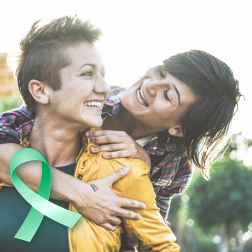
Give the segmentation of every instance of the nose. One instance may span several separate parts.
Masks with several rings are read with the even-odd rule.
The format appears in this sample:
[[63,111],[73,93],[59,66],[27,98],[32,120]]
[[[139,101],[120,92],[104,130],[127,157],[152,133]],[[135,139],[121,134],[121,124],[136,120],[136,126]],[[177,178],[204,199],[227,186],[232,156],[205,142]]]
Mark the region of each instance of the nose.
[[104,94],[106,98],[108,94],[111,90],[111,88],[110,87],[102,76],[101,76],[99,77],[98,78],[94,87],[94,92],[100,94]]
[[146,90],[149,94],[151,96],[155,97],[157,93],[157,91],[160,85],[159,86],[159,82],[158,84],[157,81],[149,79],[144,82],[144,86]]

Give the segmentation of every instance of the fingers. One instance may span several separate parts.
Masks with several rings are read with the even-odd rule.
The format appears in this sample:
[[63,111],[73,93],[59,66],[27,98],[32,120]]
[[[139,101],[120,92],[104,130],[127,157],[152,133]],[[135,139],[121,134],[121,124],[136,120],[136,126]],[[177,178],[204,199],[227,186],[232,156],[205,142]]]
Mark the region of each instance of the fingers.
[[104,136],[90,137],[89,136],[90,141],[95,144],[99,145],[99,144],[116,143],[121,143],[125,141],[125,138],[121,136],[117,135],[102,135]]
[[116,226],[114,226],[109,223],[104,223],[106,224],[101,224],[100,226],[110,231],[115,231],[116,230]]
[[126,166],[124,167],[110,175],[105,177],[106,178],[102,178],[102,179],[106,179],[110,184],[110,186],[119,180],[123,178],[129,173],[130,169],[130,167],[128,166]]
[[121,144],[98,145],[100,146],[91,147],[90,150],[92,153],[105,152],[107,152],[103,154],[104,159],[105,158],[111,158],[130,157],[137,157],[138,152],[137,149],[133,143],[131,144],[119,143]]
[[119,209],[121,210],[117,213],[117,217],[118,216],[125,218],[131,219],[138,220],[142,217],[141,216],[139,213],[137,213],[127,210],[123,209]]
[[110,224],[114,226],[117,226],[121,224],[121,222],[120,218],[115,217],[111,217],[110,220]]
[[[126,145],[128,144],[123,143],[119,143],[117,144],[113,144],[103,145],[92,147],[90,149],[92,153],[95,153],[107,151],[115,151],[127,149],[128,148],[126,147],[131,148]],[[133,144],[132,145],[133,147]]]
[[[123,198],[120,197],[121,199],[120,207],[126,208],[124,207],[130,208],[134,208],[143,209],[147,206],[143,203],[135,200]],[[118,215],[116,216],[122,216],[120,215],[116,214]],[[134,212],[129,211],[132,213]]]
[[122,131],[116,131],[105,130],[101,131],[94,131],[86,132],[86,134],[89,138],[91,142],[98,145],[98,144],[115,143],[124,143],[127,139],[132,141],[132,139],[126,132]]
[[[110,184],[106,184],[111,187],[114,183],[123,178],[129,173],[130,169],[130,167],[128,166],[126,166],[124,167],[110,175],[98,180],[103,180],[104,183],[106,181]],[[144,203],[135,200],[118,197],[118,205],[121,207],[138,208],[142,209],[146,207]],[[120,202],[119,200],[120,198]]]
[[127,158],[126,157],[130,158],[134,158],[134,156],[132,152],[128,150],[122,150],[124,151],[109,152],[103,153],[103,155],[102,156],[107,159],[123,158]]
[[97,137],[107,135],[112,135],[123,136],[127,134],[123,131],[118,131],[106,130],[102,130],[100,131],[89,131],[85,133],[88,137]]

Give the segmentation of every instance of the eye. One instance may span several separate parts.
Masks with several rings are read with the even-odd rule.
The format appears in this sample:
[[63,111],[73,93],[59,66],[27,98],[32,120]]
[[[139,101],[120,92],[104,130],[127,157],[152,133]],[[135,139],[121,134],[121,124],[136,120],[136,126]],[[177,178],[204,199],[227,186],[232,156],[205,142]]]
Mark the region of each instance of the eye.
[[168,90],[167,88],[165,91],[164,89],[163,95],[164,93],[164,98],[168,101],[170,102],[170,100],[167,94]]
[[91,77],[92,76],[92,72],[90,71],[86,71],[88,72],[84,72],[84,73],[80,75],[82,76],[86,76]]

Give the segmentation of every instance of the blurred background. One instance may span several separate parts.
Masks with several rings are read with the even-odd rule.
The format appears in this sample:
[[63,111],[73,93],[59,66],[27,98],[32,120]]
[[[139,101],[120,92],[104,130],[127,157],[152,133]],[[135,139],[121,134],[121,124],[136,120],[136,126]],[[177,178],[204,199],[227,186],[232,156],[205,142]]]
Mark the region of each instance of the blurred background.
[[210,181],[205,181],[197,171],[188,190],[184,194],[173,199],[168,219],[181,247],[181,251],[192,252],[246,252],[252,252],[252,139],[250,111],[252,107],[251,63],[252,55],[252,39],[251,32],[252,24],[251,1],[247,0],[235,1],[197,1],[141,0],[135,1],[97,0],[87,1],[81,0],[61,1],[57,0],[51,1],[10,0],[1,2],[0,23],[0,113],[20,106],[22,102],[18,92],[14,73],[16,58],[19,52],[19,41],[26,35],[34,21],[41,19],[44,23],[64,15],[77,15],[81,18],[90,20],[93,24],[103,30],[103,37],[97,44],[103,58],[106,69],[106,79],[110,85],[127,87],[135,82],[150,67],[161,64],[163,60],[174,54],[192,49],[204,50],[222,60],[230,66],[240,84],[240,90],[246,99],[241,99],[238,112],[232,126],[232,133],[235,137],[224,157],[215,163]]

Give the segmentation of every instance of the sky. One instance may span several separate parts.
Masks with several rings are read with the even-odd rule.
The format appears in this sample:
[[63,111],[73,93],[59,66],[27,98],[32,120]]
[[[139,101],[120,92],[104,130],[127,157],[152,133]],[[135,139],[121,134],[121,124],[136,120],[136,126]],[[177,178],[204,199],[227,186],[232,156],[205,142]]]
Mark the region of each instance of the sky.
[[232,126],[232,133],[242,132],[245,137],[252,139],[252,124],[250,116],[250,109],[252,109],[252,85],[250,76],[252,72],[252,24],[251,1],[214,0],[210,1],[182,0],[173,1],[167,0],[94,0],[90,1],[80,0],[63,1],[55,0],[34,1],[26,0],[9,0],[1,3],[0,26],[1,35],[0,44],[0,52],[7,52],[11,60],[18,52],[20,39],[24,37],[34,22],[40,19],[46,23],[52,19],[67,15],[71,16],[77,14],[79,18],[88,20],[103,31],[103,36],[97,45],[102,55],[106,68],[106,79],[109,84],[126,87],[132,84],[145,73],[148,68],[161,64],[163,60],[175,54],[193,49],[203,50],[217,57],[229,65],[233,71],[235,78],[240,82],[240,91],[246,98],[241,100],[237,114]]

